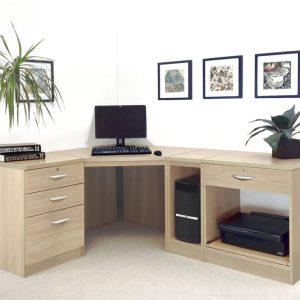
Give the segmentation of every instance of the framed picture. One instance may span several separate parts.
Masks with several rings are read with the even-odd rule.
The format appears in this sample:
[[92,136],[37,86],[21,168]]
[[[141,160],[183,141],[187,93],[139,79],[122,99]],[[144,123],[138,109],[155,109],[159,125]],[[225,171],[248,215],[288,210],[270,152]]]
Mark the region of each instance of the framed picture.
[[243,94],[243,56],[229,56],[227,57],[223,57],[203,59],[203,98],[206,99],[233,98],[242,98]]
[[29,70],[34,79],[38,84],[40,88],[39,90],[39,94],[42,100],[46,102],[52,102],[54,99],[54,70],[53,61],[45,60],[28,60],[24,65],[20,67],[19,77],[20,83],[19,82],[20,92],[17,94],[20,102],[26,101],[25,95],[27,92],[30,102],[34,102],[35,99],[33,97],[30,86],[26,77],[29,73]]
[[158,100],[188,100],[192,99],[192,60],[186,60],[184,61],[180,61],[166,62],[158,63]]
[[281,52],[257,54],[255,56],[255,98],[285,98],[300,97],[299,80],[299,66],[300,62],[299,57],[300,51],[291,51],[287,52]]

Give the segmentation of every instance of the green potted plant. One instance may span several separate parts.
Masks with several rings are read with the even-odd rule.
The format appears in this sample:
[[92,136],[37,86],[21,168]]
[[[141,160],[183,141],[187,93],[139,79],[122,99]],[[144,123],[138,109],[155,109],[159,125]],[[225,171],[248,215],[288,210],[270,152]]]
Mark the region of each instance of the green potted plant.
[[270,131],[272,134],[263,140],[268,143],[272,149],[272,156],[278,158],[287,159],[296,158],[300,158],[300,140],[292,138],[295,135],[300,132],[295,130],[300,126],[300,122],[296,123],[299,116],[300,112],[295,113],[295,104],[292,108],[284,112],[282,115],[272,116],[270,120],[266,119],[257,119],[250,122],[250,123],[259,121],[267,124],[254,128],[249,134],[250,136],[245,145],[249,142],[251,138],[265,131]]
[[[34,116],[38,126],[41,119],[44,121],[44,110],[52,119],[52,116],[47,103],[42,99],[41,94],[49,96],[49,99],[54,99],[50,104],[58,103],[62,98],[60,92],[50,76],[42,69],[33,68],[32,64],[29,64],[28,61],[33,60],[41,60],[42,57],[32,56],[32,52],[37,48],[42,41],[30,47],[27,51],[23,52],[23,50],[21,42],[13,24],[12,25],[17,40],[18,48],[18,55],[14,57],[8,45],[4,36],[0,34],[0,42],[4,48],[2,52],[0,48],[0,103],[4,101],[5,111],[8,111],[9,121],[9,127],[11,128],[14,124],[15,118],[19,124],[19,111],[20,105],[23,105],[24,109],[26,123],[30,120],[32,113]],[[34,109],[32,109],[32,104],[34,105]]]

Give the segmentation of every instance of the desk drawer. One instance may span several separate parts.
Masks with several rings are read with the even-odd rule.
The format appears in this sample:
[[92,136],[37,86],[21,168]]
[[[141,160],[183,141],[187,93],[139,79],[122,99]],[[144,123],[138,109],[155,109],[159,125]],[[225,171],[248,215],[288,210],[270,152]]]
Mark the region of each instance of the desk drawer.
[[34,216],[45,213],[70,207],[85,203],[84,202],[84,184],[80,184],[71,186],[38,192],[25,195],[26,199],[26,217]]
[[80,205],[75,207],[65,209],[29,218],[26,218],[25,222],[26,240],[26,256],[25,260],[27,265],[31,264],[79,247],[83,247],[84,243],[84,205]]
[[260,191],[265,192],[269,192],[285,194],[289,194],[289,172],[280,170],[244,167],[221,165],[203,164],[201,169],[203,184],[208,185],[226,187],[240,189],[247,189]]
[[26,193],[30,193],[57,188],[74,184],[83,183],[84,179],[84,171],[82,162],[75,164],[71,164],[53,167],[34,170],[26,171],[25,174],[25,189]]

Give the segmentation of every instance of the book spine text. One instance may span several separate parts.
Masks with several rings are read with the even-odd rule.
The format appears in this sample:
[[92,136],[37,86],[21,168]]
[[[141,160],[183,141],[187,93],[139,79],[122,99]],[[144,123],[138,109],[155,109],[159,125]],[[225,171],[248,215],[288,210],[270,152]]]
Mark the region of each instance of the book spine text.
[[41,150],[41,146],[39,145],[23,145],[21,146],[7,146],[1,147],[0,145],[0,154],[13,153],[23,153],[40,152]]
[[21,161],[28,160],[45,159],[45,153],[43,152],[38,152],[34,153],[29,153],[11,154],[4,154],[0,155],[0,161],[4,162]]

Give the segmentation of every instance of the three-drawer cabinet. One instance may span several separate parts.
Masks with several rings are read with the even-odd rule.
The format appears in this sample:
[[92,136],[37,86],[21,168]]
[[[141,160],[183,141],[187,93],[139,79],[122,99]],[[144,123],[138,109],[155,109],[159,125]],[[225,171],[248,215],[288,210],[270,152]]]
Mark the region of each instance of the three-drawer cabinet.
[[0,264],[2,268],[22,276],[26,276],[73,258],[83,255],[84,249],[84,166],[82,162],[59,164],[49,166],[45,165],[38,168],[26,170],[19,170],[2,167],[0,171],[1,180],[0,187],[0,196],[2,223],[0,230],[1,251],[0,256]]

